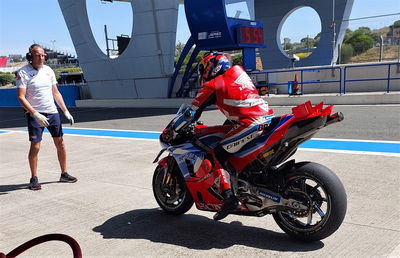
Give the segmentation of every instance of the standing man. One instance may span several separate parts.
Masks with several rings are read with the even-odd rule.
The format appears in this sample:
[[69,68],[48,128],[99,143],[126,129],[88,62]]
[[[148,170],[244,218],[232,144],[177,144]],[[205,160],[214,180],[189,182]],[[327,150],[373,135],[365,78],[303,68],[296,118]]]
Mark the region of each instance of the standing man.
[[31,143],[28,157],[31,173],[29,188],[33,190],[40,190],[41,186],[37,176],[38,156],[44,128],[46,127],[52,136],[56,148],[61,171],[60,181],[75,183],[77,179],[67,173],[67,158],[65,145],[63,139],[63,134],[60,116],[54,101],[56,102],[72,126],[74,122],[72,115],[70,114],[56,85],[57,83],[53,70],[48,66],[43,64],[47,60],[47,56],[43,48],[39,44],[34,44],[29,47],[29,52],[25,55],[29,63],[17,72],[16,84],[18,89],[18,100],[26,111],[27,123],[28,125],[29,139]]

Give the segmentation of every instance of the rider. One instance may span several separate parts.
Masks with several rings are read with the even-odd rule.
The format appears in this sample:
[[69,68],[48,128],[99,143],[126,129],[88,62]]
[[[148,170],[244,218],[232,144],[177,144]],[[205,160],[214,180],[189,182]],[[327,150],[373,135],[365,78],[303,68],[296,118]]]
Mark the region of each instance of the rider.
[[273,116],[273,111],[258,93],[250,78],[241,66],[236,65],[232,67],[232,58],[229,54],[216,52],[207,52],[198,63],[199,79],[202,86],[192,104],[195,112],[193,120],[196,121],[207,106],[215,104],[219,109],[234,125],[231,130],[227,133],[214,150],[215,155],[220,164],[216,164],[216,169],[220,176],[222,195],[224,199],[224,203],[222,207],[214,216],[214,220],[220,220],[226,217],[229,213],[237,208],[238,204],[238,200],[234,193],[231,189],[230,176],[226,169],[228,169],[231,174],[235,173],[228,162],[227,157],[233,153],[237,152],[246,144],[261,134],[264,126],[269,124]]

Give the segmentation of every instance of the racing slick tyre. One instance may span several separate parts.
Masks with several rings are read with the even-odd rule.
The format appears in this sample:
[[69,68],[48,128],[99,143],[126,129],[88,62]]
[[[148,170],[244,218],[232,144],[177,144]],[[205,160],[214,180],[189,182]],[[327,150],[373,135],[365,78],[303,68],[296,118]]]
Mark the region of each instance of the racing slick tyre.
[[289,235],[301,241],[317,241],[326,238],[335,232],[339,227],[343,221],[346,213],[347,205],[347,197],[343,185],[337,176],[328,168],[317,163],[307,162],[303,162],[295,164],[285,176],[285,194],[288,194],[290,199],[301,200],[302,204],[309,207],[307,212],[291,212],[281,211],[273,214],[274,219],[280,228]]
[[[164,171],[163,167],[159,165],[155,170],[153,177],[152,183],[153,193],[156,200],[160,207],[166,212],[173,215],[178,215],[186,213],[192,206],[194,202],[192,197],[188,189],[180,172],[178,171]],[[177,168],[176,163],[173,167]]]

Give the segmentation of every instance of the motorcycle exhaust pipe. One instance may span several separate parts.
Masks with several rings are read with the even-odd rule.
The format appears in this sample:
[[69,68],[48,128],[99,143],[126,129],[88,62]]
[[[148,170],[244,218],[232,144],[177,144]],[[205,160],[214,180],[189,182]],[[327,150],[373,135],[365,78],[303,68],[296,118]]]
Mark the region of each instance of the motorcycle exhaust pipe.
[[328,117],[327,121],[325,125],[326,126],[327,126],[334,123],[339,122],[343,120],[344,120],[344,116],[342,112],[338,112]]

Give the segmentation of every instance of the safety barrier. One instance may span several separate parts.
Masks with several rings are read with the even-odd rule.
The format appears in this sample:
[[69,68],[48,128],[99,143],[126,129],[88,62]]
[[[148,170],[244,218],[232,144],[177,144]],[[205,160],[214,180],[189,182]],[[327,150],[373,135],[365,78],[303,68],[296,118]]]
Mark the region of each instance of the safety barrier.
[[[271,77],[277,77],[286,74],[290,75],[293,74],[300,73],[300,78],[297,83],[301,86],[301,94],[305,94],[305,85],[314,84],[333,84],[337,85],[336,90],[332,91],[332,88],[323,92],[326,93],[332,92],[346,95],[348,83],[354,82],[387,81],[385,90],[388,94],[392,90],[400,91],[400,84],[398,85],[393,89],[392,85],[394,81],[400,80],[400,66],[400,62],[394,62],[392,63],[366,64],[358,65],[336,66],[329,66],[280,70],[273,70],[257,72],[251,72],[250,74],[257,88],[267,87],[268,96],[273,88],[284,89],[280,91],[286,93],[286,87],[282,88],[281,86],[286,86],[294,82],[286,78],[286,80],[277,80]],[[387,65],[387,71],[385,76],[381,76],[364,78],[350,78],[349,73],[351,69],[377,67],[383,67]],[[306,79],[305,76],[308,73],[320,73],[329,69],[335,79]],[[396,72],[399,76],[393,76],[393,67],[397,67]],[[360,92],[371,91],[382,91],[380,90],[360,90]],[[362,74],[370,75],[366,72]],[[259,79],[260,75],[264,79]],[[309,92],[313,90],[309,88]]]
[[[265,83],[257,83],[257,80],[254,80],[257,88],[262,87],[268,87],[268,94],[270,91],[270,86],[280,86],[284,85],[287,86],[289,81],[273,83],[269,83],[271,75],[276,74],[289,73],[293,73],[300,72],[300,81],[298,82],[301,86],[301,94],[304,94],[304,85],[309,84],[313,84],[317,83],[321,84],[328,83],[338,83],[338,90],[341,94],[342,89],[341,88],[342,83],[341,80],[342,75],[342,71],[341,67],[320,67],[316,68],[304,68],[284,70],[274,70],[270,71],[260,72],[251,73],[251,75],[265,74]],[[305,73],[314,72],[319,72],[322,70],[330,70],[334,71],[339,70],[340,75],[338,80],[319,80],[321,79],[313,80],[305,80],[304,77]]]
[[[400,80],[400,77],[391,77],[391,67],[396,65],[397,69],[397,73],[399,73],[400,75],[400,63],[381,63],[379,64],[374,64],[354,65],[344,67],[344,71],[343,90],[345,94],[346,92],[346,84],[349,82],[353,82],[374,81],[387,81],[386,93],[390,93],[390,89],[391,81],[398,80]],[[347,79],[347,70],[350,69],[358,68],[363,67],[378,67],[380,66],[387,66],[387,76],[382,78],[373,78],[353,79]]]
[[[59,86],[58,88],[63,97],[66,106],[69,107],[74,107],[76,106],[75,101],[80,99],[80,90],[79,86],[65,85],[67,86]],[[12,88],[10,89],[0,89],[0,107],[17,107],[21,106],[17,98],[17,88]]]

